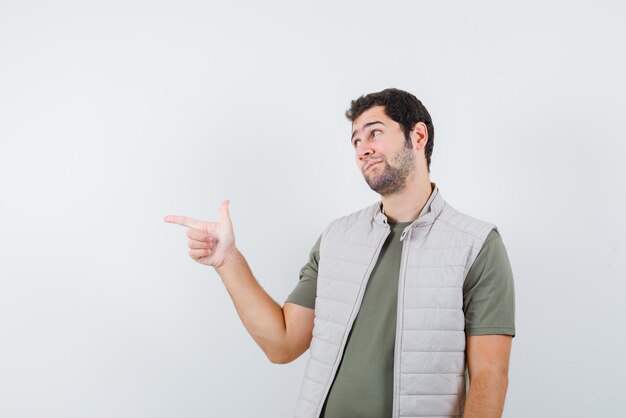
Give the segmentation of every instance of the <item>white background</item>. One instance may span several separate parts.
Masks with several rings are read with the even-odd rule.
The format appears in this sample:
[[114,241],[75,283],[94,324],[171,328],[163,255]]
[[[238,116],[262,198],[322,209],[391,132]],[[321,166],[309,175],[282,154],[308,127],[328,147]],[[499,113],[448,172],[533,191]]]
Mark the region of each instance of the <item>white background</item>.
[[433,116],[436,132],[431,174],[445,199],[460,211],[499,225],[516,279],[517,329],[512,355],[505,417],[615,417],[624,416],[626,251],[625,140],[626,9],[622,2],[470,2],[251,2],[165,1],[36,2],[3,0],[0,4],[0,417],[287,417],[293,414],[307,354],[288,366],[271,365],[246,333],[217,274],[188,258],[184,228],[162,222],[169,213],[214,220],[221,200],[230,199],[237,242],[261,284],[281,304],[293,288],[312,245],[329,221],[375,202],[379,198],[362,180],[349,145],[350,125],[343,115],[353,98],[391,86],[408,90],[421,99]]

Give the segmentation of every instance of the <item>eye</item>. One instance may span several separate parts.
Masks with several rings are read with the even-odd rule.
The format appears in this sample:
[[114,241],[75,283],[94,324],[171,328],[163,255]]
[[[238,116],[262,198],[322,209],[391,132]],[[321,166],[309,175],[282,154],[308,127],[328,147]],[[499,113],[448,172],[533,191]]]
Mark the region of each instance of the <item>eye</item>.
[[[370,134],[370,137],[375,137],[382,133],[382,131],[378,130],[372,130]],[[353,146],[356,148],[358,146],[358,142],[362,141],[360,139],[356,139],[355,141],[354,139]]]

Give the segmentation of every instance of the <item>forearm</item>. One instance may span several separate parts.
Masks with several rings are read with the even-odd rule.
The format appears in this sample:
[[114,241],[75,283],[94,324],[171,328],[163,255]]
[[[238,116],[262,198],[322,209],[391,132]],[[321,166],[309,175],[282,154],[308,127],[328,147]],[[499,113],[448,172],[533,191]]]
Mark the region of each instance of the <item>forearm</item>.
[[216,268],[233,302],[237,312],[244,326],[255,341],[262,349],[272,362],[280,362],[285,355],[286,345],[286,329],[284,316],[282,308],[268,295],[255,279],[247,262],[241,253],[237,250],[221,266]]
[[470,385],[470,389],[467,397],[464,414],[464,418],[500,418],[502,414],[505,397],[508,384],[508,378],[506,373],[489,372],[485,372],[471,378]]

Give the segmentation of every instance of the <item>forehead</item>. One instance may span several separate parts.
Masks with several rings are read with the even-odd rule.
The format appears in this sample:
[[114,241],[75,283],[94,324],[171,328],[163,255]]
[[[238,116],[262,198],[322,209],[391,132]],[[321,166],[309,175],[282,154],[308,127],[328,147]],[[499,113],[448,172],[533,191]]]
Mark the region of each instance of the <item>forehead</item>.
[[370,108],[365,111],[356,119],[354,121],[352,125],[353,129],[357,129],[361,128],[365,124],[375,120],[379,120],[385,123],[392,120],[385,112],[385,106],[375,106]]

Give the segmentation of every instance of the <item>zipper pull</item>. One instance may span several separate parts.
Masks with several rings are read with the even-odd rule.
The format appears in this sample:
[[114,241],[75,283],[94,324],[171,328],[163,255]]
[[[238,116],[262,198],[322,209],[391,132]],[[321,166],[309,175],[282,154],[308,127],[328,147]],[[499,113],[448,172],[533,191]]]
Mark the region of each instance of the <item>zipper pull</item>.
[[403,240],[407,233],[409,229],[405,229],[401,235],[400,240],[400,241],[404,241]]

